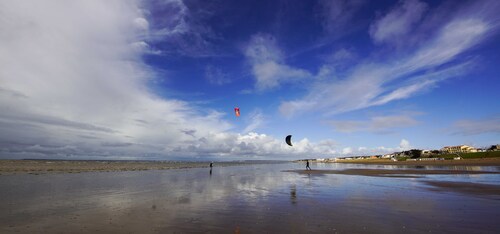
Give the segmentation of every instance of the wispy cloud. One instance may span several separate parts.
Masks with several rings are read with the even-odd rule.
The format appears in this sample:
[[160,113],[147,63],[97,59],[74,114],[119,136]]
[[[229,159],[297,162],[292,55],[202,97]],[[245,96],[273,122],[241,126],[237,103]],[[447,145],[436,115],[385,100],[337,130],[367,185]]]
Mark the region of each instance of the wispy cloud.
[[355,21],[355,15],[366,2],[362,0],[354,0],[350,1],[346,0],[322,0],[318,2],[318,16],[321,20],[322,26],[326,36],[329,37],[338,38],[351,32],[357,27],[353,27],[353,21]]
[[[389,56],[384,62],[367,59],[352,68],[351,72],[340,77],[333,74],[331,79],[320,79],[317,83],[310,86],[309,93],[300,99],[283,102],[280,107],[281,113],[286,116],[290,116],[312,110],[322,110],[324,114],[329,115],[361,109],[372,106],[385,104],[395,100],[411,97],[423,91],[428,91],[444,80],[466,74],[474,65],[473,59],[467,57],[463,58],[458,57],[483,42],[485,38],[498,31],[498,26],[495,20],[497,15],[486,15],[472,11],[465,11],[445,23],[424,43],[404,55],[396,54]],[[486,1],[499,10],[498,4]]]
[[250,63],[253,74],[256,79],[255,88],[259,91],[263,91],[279,87],[282,83],[295,83],[312,76],[310,73],[305,70],[291,67],[285,63],[282,52],[276,44],[275,38],[270,35],[264,34],[255,34],[251,39],[245,50],[245,55]]
[[211,84],[218,85],[222,85],[227,84],[232,82],[231,78],[230,78],[229,74],[225,73],[222,69],[215,67],[211,65],[207,65],[205,68],[205,77]]
[[426,3],[415,0],[406,0],[398,3],[398,5],[371,24],[369,32],[373,40],[377,43],[392,42],[399,41],[412,31],[415,27],[415,24],[421,20],[422,16],[428,8]]
[[251,132],[255,132],[260,126],[261,128],[264,123],[265,125],[264,115],[262,111],[259,109],[257,109],[248,114],[247,120],[248,124],[247,125],[243,131],[245,133]]
[[211,26],[206,23],[206,19],[210,18],[213,14],[207,9],[190,9],[184,0],[167,0],[163,1],[152,1],[150,8],[148,11],[149,21],[148,23],[149,29],[145,37],[146,40],[153,41],[159,48],[154,49],[155,54],[160,54],[168,56],[207,57],[215,57],[224,55],[223,51],[218,50],[216,41],[220,40],[219,36],[215,34]]
[[389,133],[395,129],[400,128],[404,128],[414,126],[418,124],[419,122],[410,116],[406,115],[390,115],[386,116],[375,116],[366,121],[327,121],[334,127],[336,131],[347,133],[351,133],[356,132],[365,131],[384,134]]
[[491,117],[482,119],[469,120],[471,119],[465,120],[456,121],[449,130],[451,132],[454,134],[467,135],[474,135],[487,133],[500,134],[500,115]]

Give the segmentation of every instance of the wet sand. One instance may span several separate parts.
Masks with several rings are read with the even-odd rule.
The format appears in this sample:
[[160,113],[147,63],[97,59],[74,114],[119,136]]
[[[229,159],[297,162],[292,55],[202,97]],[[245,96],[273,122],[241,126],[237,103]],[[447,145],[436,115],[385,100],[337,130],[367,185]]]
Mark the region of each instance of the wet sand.
[[[491,174],[500,174],[498,171],[479,171],[457,170],[440,170],[418,169],[347,169],[343,170],[288,170],[284,172],[293,172],[301,174],[312,175],[338,174],[343,175],[357,175],[362,176],[383,177],[406,178],[420,178],[424,175],[468,175]],[[425,181],[426,184],[432,186],[435,191],[447,191],[464,193],[468,193],[476,195],[495,195],[500,196],[500,185],[499,185],[459,182],[437,181]]]
[[500,158],[482,158],[478,159],[473,159],[451,160],[446,160],[424,161],[392,161],[388,159],[371,159],[349,160],[341,160],[334,162],[337,163],[362,164],[366,164],[389,165],[403,165],[426,166],[459,166],[457,165],[464,166],[500,166]]
[[[59,173],[103,172],[120,171],[162,170],[170,169],[193,168],[201,168],[209,166],[209,162],[184,162],[162,161],[115,161],[81,160],[0,160],[0,175],[19,174],[36,174]],[[337,163],[359,164],[378,165],[389,165],[420,166],[500,166],[500,158],[485,158],[483,159],[449,160],[437,161],[407,161],[395,162],[388,160],[373,159],[361,160],[353,160],[337,161]],[[249,163],[243,162],[216,162],[215,167],[226,166],[243,165]]]
[[461,182],[436,181],[425,181],[422,183],[432,186],[429,190],[438,191],[449,191],[462,193],[466,194],[477,195],[493,195],[500,196],[500,185],[484,184],[477,183]]
[[470,174],[500,174],[500,172],[486,171],[455,170],[440,170],[418,169],[347,169],[343,170],[288,170],[284,172],[295,172],[301,174],[311,174],[315,175],[322,174],[331,174],[354,175],[368,176],[387,177],[420,177],[417,175],[447,175]]
[[[498,233],[500,225],[495,219],[500,209],[500,187],[498,170],[491,168],[481,169],[490,171],[442,170],[397,168],[393,170],[382,169],[369,165],[358,165],[340,164],[325,164],[323,169],[308,171],[295,169],[304,168],[302,164],[289,163],[285,164],[257,164],[229,167],[177,169],[167,170],[116,171],[105,173],[46,173],[35,176],[23,173],[0,176],[0,233],[430,233]],[[418,176],[416,178],[405,178],[404,176]],[[402,178],[391,178],[391,176],[403,176]]]
[[[111,161],[77,160],[0,160],[0,175],[19,174],[36,174],[59,173],[70,173],[93,172],[129,171],[156,170],[176,169],[191,168],[198,168],[209,167],[209,162],[184,162],[162,161]],[[240,162],[217,162],[214,166],[221,167],[219,166],[241,165],[246,163]]]

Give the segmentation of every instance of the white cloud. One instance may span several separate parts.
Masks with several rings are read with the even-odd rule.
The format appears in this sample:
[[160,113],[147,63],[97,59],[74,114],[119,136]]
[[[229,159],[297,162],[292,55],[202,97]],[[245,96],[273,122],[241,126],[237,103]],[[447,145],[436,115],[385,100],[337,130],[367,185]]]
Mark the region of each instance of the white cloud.
[[417,125],[419,122],[412,117],[415,113],[409,114],[396,115],[376,116],[372,117],[368,120],[362,121],[361,120],[357,121],[350,120],[342,121],[338,120],[334,121],[328,121],[327,123],[332,125],[336,131],[347,133],[350,133],[364,131],[383,134],[389,133],[393,131],[397,128],[402,128],[411,127]]
[[362,131],[366,131],[376,133],[389,133],[397,128],[404,128],[414,126],[419,122],[409,115],[388,115],[386,116],[376,116],[372,117],[368,120],[364,121],[350,121],[352,120],[344,121],[328,121],[329,124],[333,125],[336,131],[347,133],[357,132]]
[[249,62],[252,67],[252,72],[256,79],[256,89],[259,91],[267,90],[279,87],[283,83],[293,83],[298,82],[306,78],[311,77],[310,73],[302,69],[296,69],[285,64],[281,50],[277,47],[275,38],[269,35],[259,34],[255,34],[251,39],[245,50],[245,55],[249,61]]
[[412,148],[408,140],[402,139],[399,145],[400,146],[392,147],[383,147],[385,146],[369,147],[361,146],[356,148],[352,147],[345,147],[336,155],[340,157],[355,156],[379,155],[380,155],[403,151],[408,150]]
[[331,62],[336,63],[348,61],[351,61],[356,58],[356,55],[350,50],[343,48],[334,52],[330,58]]
[[500,134],[500,116],[494,116],[492,117],[474,120],[461,120],[454,122],[450,131],[455,134],[467,135],[471,135],[482,134],[487,133]]
[[243,131],[245,133],[252,132],[254,131],[263,125],[265,121],[264,120],[264,115],[261,110],[258,109],[248,114],[247,118],[246,118],[249,123],[247,125]]
[[[212,30],[199,22],[181,0],[164,1],[167,12],[162,22],[152,21],[148,12],[140,8],[138,2],[113,0],[107,1],[87,0],[67,2],[55,0],[34,2],[12,1],[0,1],[0,27],[4,33],[0,33],[0,140],[0,157],[119,158],[125,159],[188,156],[232,158],[248,156],[286,158],[311,156],[326,157],[334,156],[349,148],[351,153],[387,151],[392,148],[342,147],[332,140],[312,142],[307,139],[296,139],[292,148],[281,139],[253,132],[263,125],[262,114],[256,113],[242,134],[232,133],[233,125],[223,120],[225,113],[199,108],[194,104],[180,100],[160,98],[148,89],[148,82],[157,75],[141,59],[143,53],[160,53],[160,48],[151,48],[150,40],[164,39],[180,54],[191,56],[210,55]],[[392,60],[385,64],[366,62],[356,67],[350,76],[327,84],[319,83],[314,85],[305,99],[282,103],[283,112],[293,113],[315,108],[336,113],[382,104],[412,95],[423,89],[432,87],[445,76],[454,76],[466,63],[448,66],[460,54],[478,44],[492,29],[491,23],[481,18],[469,18],[449,23],[429,44],[421,47],[410,56]],[[273,38],[259,33],[251,39],[245,53],[256,79],[256,89],[262,91],[278,87],[282,84],[300,82],[312,76],[309,72],[290,66]],[[372,120],[374,126],[388,127],[383,120]],[[410,125],[412,120],[401,119],[397,126]],[[388,81],[396,83],[400,79],[407,80],[396,85],[387,86]],[[340,52],[336,58],[342,59],[349,54]],[[413,72],[426,73],[415,77]],[[325,69],[323,75],[333,74]],[[464,37],[462,41],[453,38]],[[466,122],[459,126],[471,125]]]
[[364,5],[365,1],[359,0],[322,0],[318,2],[318,8],[319,12],[318,16],[321,20],[322,25],[323,29],[328,35],[333,37],[338,38],[344,35],[353,30],[352,25],[356,18],[354,16],[360,9]]
[[[448,22],[444,23],[433,36],[407,54],[390,57],[384,61],[368,59],[353,67],[351,71],[341,76],[322,71],[318,76],[322,76],[317,83],[309,86],[308,94],[299,99],[282,102],[280,106],[280,112],[286,116],[308,112],[312,110],[322,110],[323,114],[328,115],[336,114],[388,103],[392,101],[411,97],[422,92],[428,91],[437,86],[438,83],[450,78],[457,77],[467,73],[474,65],[474,59],[459,58],[460,55],[472,49],[489,36],[498,31],[498,25],[494,22],[496,17],[491,14],[482,14],[485,12],[466,11],[458,14]],[[490,4],[492,8],[500,8],[497,4],[487,2],[484,4]],[[325,74],[332,74],[330,79],[324,78]]]
[[279,140],[269,135],[250,132],[243,134],[223,132],[213,133],[205,137],[198,139],[194,139],[183,145],[179,146],[173,151],[181,155],[189,156],[204,155],[212,157],[221,157],[230,156],[234,158],[238,158],[253,157],[269,159],[279,159],[302,158],[314,156],[315,157],[335,157],[337,150],[337,143],[331,140],[324,140],[317,143],[310,142],[307,138],[293,140],[293,146],[289,146],[281,139]]
[[408,150],[412,148],[408,140],[404,139],[402,139],[399,145],[400,149],[403,150]]
[[438,36],[418,50],[411,59],[410,59],[400,68],[407,69],[410,71],[440,65],[453,59],[459,54],[473,47],[483,40],[486,35],[487,37],[487,32],[493,29],[489,25],[489,23],[478,18],[467,18],[465,19],[456,19],[444,26],[439,32]]
[[214,14],[208,9],[191,9],[189,4],[186,4],[184,0],[168,0],[164,1],[153,1],[149,7],[148,11],[148,15],[152,16],[148,22],[149,30],[148,36],[149,40],[161,41],[158,50],[162,51],[162,55],[167,55],[194,57],[217,57],[226,55],[217,46],[216,42],[221,39],[206,22]]
[[205,67],[205,77],[209,82],[209,83],[217,85],[222,85],[227,84],[232,82],[232,81],[228,74],[224,72],[219,68],[215,67],[211,65],[209,65]]
[[62,1],[40,1],[29,3],[13,1],[1,5],[0,27],[9,30],[9,34],[0,34],[0,107],[2,111],[0,115],[0,141],[3,145],[1,155],[9,157],[46,154],[50,153],[64,157],[68,155],[106,157],[119,157],[166,156],[171,155],[171,149],[183,144],[186,140],[230,129],[232,125],[222,120],[222,114],[208,110],[204,114],[197,111],[184,101],[161,99],[147,89],[147,83],[154,74],[140,59],[145,50],[137,47],[148,47],[147,43],[143,41],[143,32],[148,26],[138,6],[132,1],[84,1],[68,2]]
[[364,130],[365,128],[366,130],[366,123],[361,121],[355,121],[349,120],[345,121],[329,121],[328,124],[334,125],[335,131],[337,131],[345,133],[350,133]]
[[149,23],[145,18],[139,17],[134,20],[134,23],[138,29],[146,31],[149,31]]
[[256,111],[246,129],[249,133],[241,134],[228,132],[234,127],[224,120],[225,113],[200,109],[191,103],[179,100],[160,98],[149,90],[147,84],[155,74],[140,58],[147,51],[137,48],[148,47],[143,34],[148,25],[142,10],[132,1],[97,1],[85,0],[68,3],[64,1],[39,1],[28,3],[17,1],[0,3],[0,27],[10,32],[0,36],[0,158],[46,157],[50,158],[165,159],[176,157],[217,157],[227,159],[255,157],[288,159],[314,155],[333,155],[335,145],[329,140],[313,143],[306,139],[298,139],[291,148],[282,141],[270,136],[251,132],[263,124],[262,112]]
[[382,17],[375,21],[370,27],[370,35],[376,43],[390,42],[399,41],[404,36],[410,33],[414,27],[420,20],[427,9],[427,4],[423,2],[416,0],[404,0]]
[[173,36],[186,33],[190,31],[191,25],[188,23],[190,15],[190,12],[183,0],[168,0],[161,2],[163,3],[155,7],[163,8],[168,13],[163,15],[166,18],[162,18],[156,27],[158,27],[154,32],[156,36],[164,37]]
[[347,155],[352,154],[353,151],[352,148],[348,147],[344,148],[343,147],[342,154],[346,154]]

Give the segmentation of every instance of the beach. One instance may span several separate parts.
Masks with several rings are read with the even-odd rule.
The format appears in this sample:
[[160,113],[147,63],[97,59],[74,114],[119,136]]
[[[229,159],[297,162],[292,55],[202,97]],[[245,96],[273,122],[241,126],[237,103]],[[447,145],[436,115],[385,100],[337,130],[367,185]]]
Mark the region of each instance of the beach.
[[[41,161],[20,163],[24,165],[31,165],[30,170],[18,170],[14,173],[3,172],[0,176],[0,233],[270,233],[469,233],[496,233],[500,228],[496,218],[500,209],[500,168],[493,166],[424,166],[327,163],[311,163],[312,170],[306,172],[304,163],[237,163],[231,164],[215,163],[212,169],[202,162],[167,168],[168,162],[69,162],[44,163],[52,166],[39,165]],[[52,164],[68,169],[56,171]]]
[[[177,169],[188,168],[200,168],[209,167],[210,162],[163,161],[123,161],[89,160],[0,160],[0,175],[13,174],[21,174],[25,173],[34,174],[61,173],[101,172],[124,171],[157,170]],[[347,160],[338,161],[334,163],[378,165],[409,166],[500,166],[500,158],[483,158],[481,159],[447,160],[425,161],[393,161],[381,159]],[[230,166],[259,163],[257,160],[253,162],[219,162],[215,163],[216,167],[226,166]]]
[[425,166],[500,166],[500,157],[496,157],[492,158],[483,158],[473,159],[451,160],[437,160],[407,161],[392,161],[388,159],[371,159],[349,160],[338,160],[334,162],[337,163],[360,164],[388,165]]
[[[94,172],[130,171],[153,170],[164,170],[173,169],[209,167],[210,162],[169,161],[121,161],[99,160],[0,160],[0,174],[36,174],[59,173],[71,173]],[[224,166],[248,164],[250,162],[219,162],[214,165],[219,167]]]

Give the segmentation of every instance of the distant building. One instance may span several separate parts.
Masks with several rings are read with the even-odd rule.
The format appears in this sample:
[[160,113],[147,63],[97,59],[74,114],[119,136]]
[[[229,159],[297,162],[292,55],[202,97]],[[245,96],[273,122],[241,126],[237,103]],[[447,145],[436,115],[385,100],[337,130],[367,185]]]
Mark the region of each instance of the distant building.
[[424,156],[428,156],[432,154],[431,150],[422,150],[422,151],[421,155]]
[[392,158],[396,155],[394,153],[392,154],[386,154],[380,157],[383,158]]
[[493,145],[487,150],[494,151],[500,151],[500,144],[496,144],[498,145]]
[[473,147],[465,145],[461,145],[457,146],[447,146],[442,148],[441,151],[448,153],[464,153],[477,152],[477,150]]

